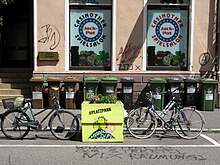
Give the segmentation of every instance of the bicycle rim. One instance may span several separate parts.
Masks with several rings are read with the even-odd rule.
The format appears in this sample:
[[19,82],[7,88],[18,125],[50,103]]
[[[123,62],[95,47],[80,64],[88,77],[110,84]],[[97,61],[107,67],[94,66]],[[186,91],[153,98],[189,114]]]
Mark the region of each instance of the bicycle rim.
[[[28,122],[30,122],[30,120],[27,114],[22,111],[18,109],[13,109],[15,110],[10,110],[5,113],[3,118],[1,122],[1,129],[3,133],[6,137],[6,138],[13,139],[21,139],[25,137],[29,132],[30,131],[30,127],[28,126]],[[24,124],[26,123],[26,127]],[[21,125],[22,123],[23,125]]]
[[75,115],[68,111],[58,111],[58,112],[51,116],[50,123],[49,122],[51,132],[57,139],[64,140],[68,140],[72,138],[77,132],[79,129],[79,121],[77,117]]
[[150,111],[149,111],[148,107],[140,107],[142,108],[135,109],[133,110],[129,113],[126,125],[128,130],[131,135],[137,138],[149,138],[155,131],[157,125],[157,121],[154,114]]
[[200,135],[203,130],[204,125],[205,121],[203,116],[199,111],[194,109],[195,108],[183,108],[179,113],[177,117],[177,122],[175,125],[175,130],[178,135],[183,138],[188,139],[192,139],[196,138]]

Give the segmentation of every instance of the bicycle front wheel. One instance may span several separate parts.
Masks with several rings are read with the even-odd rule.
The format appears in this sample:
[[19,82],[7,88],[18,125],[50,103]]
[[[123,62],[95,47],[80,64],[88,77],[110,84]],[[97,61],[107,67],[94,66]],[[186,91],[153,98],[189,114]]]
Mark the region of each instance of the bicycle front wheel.
[[128,130],[131,135],[137,138],[143,139],[144,138],[149,138],[155,132],[157,124],[157,121],[153,112],[149,110],[149,107],[140,107],[140,108],[132,110],[129,114],[127,120],[126,125]]
[[77,132],[79,129],[79,121],[77,117],[75,115],[68,111],[62,110],[61,112],[61,110],[53,114],[50,119],[49,125],[51,133],[58,139],[63,140],[68,140],[72,138]]
[[178,135],[183,138],[188,139],[193,139],[198,137],[201,133],[203,129],[205,122],[203,115],[197,110],[194,108],[183,108],[185,109],[181,109],[177,117],[177,122],[175,125],[175,130]]
[[28,122],[30,122],[30,119],[26,113],[21,110],[17,109],[13,109],[5,112],[1,121],[1,129],[3,133],[6,137],[6,138],[13,139],[21,139],[25,137],[29,132],[30,131],[30,127],[28,126]]

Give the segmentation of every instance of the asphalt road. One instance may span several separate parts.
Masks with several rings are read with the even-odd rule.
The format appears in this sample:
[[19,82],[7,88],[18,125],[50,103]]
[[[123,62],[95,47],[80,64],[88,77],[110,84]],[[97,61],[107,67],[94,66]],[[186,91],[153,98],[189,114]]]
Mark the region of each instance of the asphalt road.
[[89,143],[81,142],[81,136],[80,132],[72,141],[62,141],[54,138],[48,130],[43,132],[32,132],[23,140],[11,140],[5,139],[4,135],[0,132],[0,164],[3,165],[45,165],[101,165],[120,165],[124,164],[128,165],[163,164],[167,165],[174,164],[195,165],[199,164],[206,165],[218,165],[220,161],[220,132],[204,132],[199,138],[192,140],[185,140],[180,138],[172,131],[165,134],[160,134],[163,132],[159,132],[149,139],[136,139],[125,133],[125,135],[123,143]]
[[157,132],[155,135],[148,139],[136,139],[131,136],[125,131],[123,143],[86,143],[81,141],[81,133],[79,133],[70,141],[63,141],[55,139],[49,131],[36,132],[32,131],[22,140],[7,140],[0,131],[0,165],[77,165],[144,165],[153,165],[157,164],[164,165],[169,165],[173,164],[178,165],[184,164],[185,165],[220,165],[220,136],[219,121],[220,110],[216,110],[215,112],[203,112],[206,119],[205,131],[197,139],[191,140],[186,140],[178,137],[176,133],[172,131],[166,133],[162,132]]

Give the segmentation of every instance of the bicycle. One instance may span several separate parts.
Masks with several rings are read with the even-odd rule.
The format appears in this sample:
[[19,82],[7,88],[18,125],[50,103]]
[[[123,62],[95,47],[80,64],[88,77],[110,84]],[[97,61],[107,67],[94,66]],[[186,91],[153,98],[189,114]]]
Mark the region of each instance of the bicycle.
[[[72,113],[66,110],[61,110],[59,104],[59,102],[54,94],[52,96],[51,94],[52,102],[52,108],[49,113],[47,113],[41,121],[36,120],[36,116],[48,110],[48,108],[44,108],[39,111],[35,113],[33,111],[31,107],[31,105],[32,99],[24,99],[24,104],[28,105],[18,108],[12,108],[8,109],[4,114],[3,112],[1,123],[1,129],[6,138],[11,139],[22,139],[29,133],[30,129],[33,129],[37,131],[43,130],[47,130],[47,126],[44,128],[42,128],[42,125],[49,116],[50,116],[48,124],[49,128],[50,126],[50,131],[55,138],[62,140],[70,140],[76,133],[79,129],[79,121],[77,117]],[[29,115],[27,114],[29,111]]]
[[[166,130],[172,130],[174,129],[177,134],[181,137],[187,139],[195,139],[202,133],[205,122],[204,116],[197,110],[193,107],[182,107],[180,104],[181,99],[176,97],[178,96],[174,96],[175,91],[179,90],[181,88],[179,87],[172,91],[167,92],[171,94],[171,98],[165,107],[160,113],[156,111],[157,106],[153,102],[154,96],[151,91],[146,95],[147,106],[145,107],[139,106],[139,108],[134,109],[129,112],[126,122],[127,129],[131,135],[137,138],[148,138],[152,136],[158,127],[162,127]],[[168,120],[165,119],[165,116],[168,116]],[[165,94],[164,92],[160,94]]]

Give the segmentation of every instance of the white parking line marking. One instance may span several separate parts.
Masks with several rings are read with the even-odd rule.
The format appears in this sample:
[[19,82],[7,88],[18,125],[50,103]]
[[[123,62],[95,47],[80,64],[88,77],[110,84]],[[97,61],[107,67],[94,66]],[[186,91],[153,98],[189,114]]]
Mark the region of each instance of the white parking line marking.
[[94,144],[89,145],[90,144],[86,145],[0,145],[0,148],[69,148],[82,147],[86,147],[105,148],[115,148],[120,147],[127,148],[131,147],[142,148],[160,148],[158,147],[165,148],[167,147],[172,148],[218,148],[220,147],[220,143],[219,145],[122,145],[118,144],[116,145],[98,144],[92,145]]
[[213,144],[217,146],[220,146],[220,144],[218,142],[211,138],[203,134],[199,135],[204,138]]

